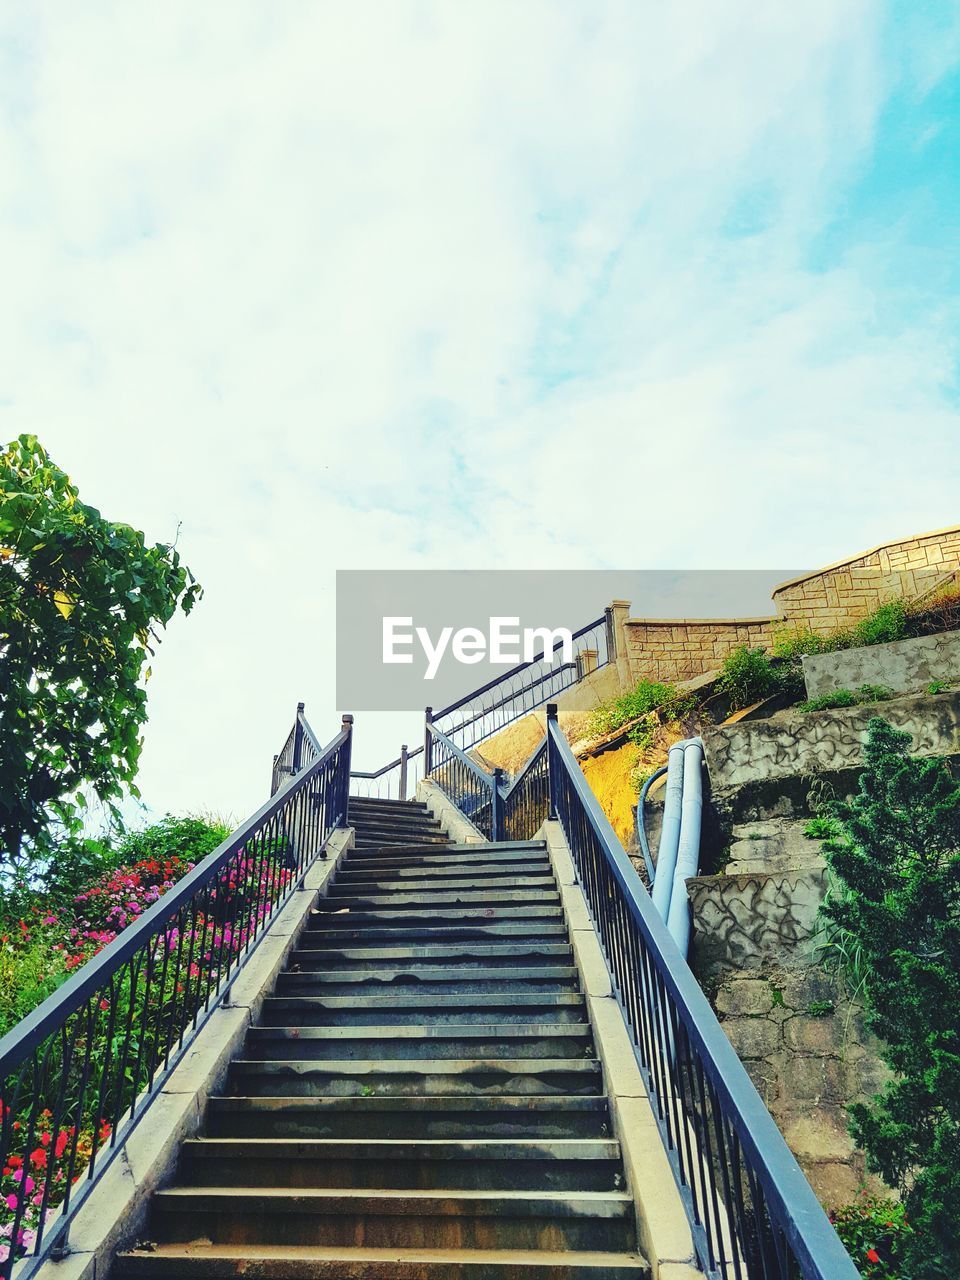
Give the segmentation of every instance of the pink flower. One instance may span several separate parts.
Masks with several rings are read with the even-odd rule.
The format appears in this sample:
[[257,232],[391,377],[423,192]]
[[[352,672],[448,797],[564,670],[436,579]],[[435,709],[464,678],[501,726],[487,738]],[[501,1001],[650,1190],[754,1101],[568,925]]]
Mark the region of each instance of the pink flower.
[[4,1198],[8,1209],[15,1212],[19,1203],[18,1198],[15,1194],[11,1193]]

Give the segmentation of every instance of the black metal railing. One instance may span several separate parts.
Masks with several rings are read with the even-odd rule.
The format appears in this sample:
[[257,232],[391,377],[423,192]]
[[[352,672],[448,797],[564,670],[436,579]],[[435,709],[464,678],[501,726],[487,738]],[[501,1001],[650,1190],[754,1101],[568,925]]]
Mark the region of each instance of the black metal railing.
[[424,765],[425,775],[438,785],[457,807],[477,828],[487,840],[499,840],[503,838],[502,783],[502,770],[487,771],[474,761],[428,718],[425,726]]
[[558,724],[555,705],[548,708],[547,745],[551,806],[563,829],[629,1031],[663,1141],[689,1219],[700,1263],[708,1276],[726,1280],[857,1280],[857,1271],[738,1058],[696,980],[666,928],[590,788]]
[[294,723],[279,754],[274,757],[271,781],[271,796],[275,794],[284,783],[314,762],[324,750],[306,719],[304,712],[304,703],[300,702],[297,707]]
[[[611,637],[611,620],[606,614],[572,633],[572,659],[566,663],[548,662],[544,652],[528,662],[522,663],[447,706],[431,713],[433,722],[460,748],[466,751],[541,706],[607,663],[615,653]],[[551,649],[551,658],[562,650],[562,645],[558,644]]]
[[545,736],[512,781],[502,792],[501,814],[502,818],[501,839],[512,840],[526,840],[532,838],[549,815],[549,775],[548,744]]
[[303,721],[301,704],[293,731],[277,761],[288,770],[299,752],[301,768],[252,817],[0,1040],[0,1165],[14,1190],[5,1195],[9,1229],[0,1275],[24,1280],[45,1256],[63,1251],[70,1221],[217,1004],[223,1001],[239,971],[334,830],[346,824],[353,717],[344,717],[342,731],[323,749]]
[[422,778],[424,749],[423,744],[412,750],[403,743],[399,756],[375,771],[368,772],[355,770],[351,771],[351,793],[358,796],[406,800],[416,789],[418,781]]

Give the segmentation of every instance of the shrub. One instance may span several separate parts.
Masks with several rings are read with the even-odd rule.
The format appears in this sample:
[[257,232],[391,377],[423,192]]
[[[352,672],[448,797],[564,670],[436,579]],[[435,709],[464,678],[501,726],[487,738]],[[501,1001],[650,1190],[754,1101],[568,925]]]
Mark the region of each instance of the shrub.
[[729,695],[733,709],[739,709],[760,701],[774,693],[778,687],[777,673],[763,648],[751,648],[745,644],[733,650],[724,660],[717,686],[719,691]]
[[903,1272],[914,1280],[942,1280],[960,1273],[960,1057],[960,788],[941,759],[910,758],[910,736],[876,717],[870,721],[859,791],[852,801],[833,807],[842,832],[823,844],[828,866],[842,889],[824,903],[823,914],[847,954],[858,956],[869,1026],[883,1040],[882,1055],[894,1076],[871,1102],[850,1105],[851,1133],[867,1154],[868,1166],[903,1194],[912,1231],[903,1238]]
[[843,647],[859,647],[892,642],[903,638],[907,632],[907,616],[905,604],[901,599],[882,604],[872,613],[852,627],[849,633],[850,643]]
[[893,1199],[871,1196],[864,1192],[860,1199],[831,1213],[830,1220],[865,1280],[905,1280],[905,1273],[901,1270],[906,1245],[911,1229],[906,1219],[903,1205]]
[[797,709],[804,713],[845,707],[886,700],[893,696],[893,690],[885,686],[863,684],[856,690],[840,689],[816,699],[808,700],[799,704]]
[[682,693],[674,684],[643,679],[637,684],[634,689],[600,706],[592,713],[588,726],[589,732],[598,735],[612,732],[629,722],[649,715],[654,712],[661,712],[669,719],[680,719],[696,708],[696,700],[692,695]]

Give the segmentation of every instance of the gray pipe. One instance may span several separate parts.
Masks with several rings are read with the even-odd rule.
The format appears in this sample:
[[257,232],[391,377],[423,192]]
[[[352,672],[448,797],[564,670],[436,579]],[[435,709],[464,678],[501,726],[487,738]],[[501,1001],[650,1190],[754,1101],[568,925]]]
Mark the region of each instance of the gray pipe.
[[691,927],[689,902],[685,882],[687,878],[696,876],[699,866],[703,797],[702,769],[703,765],[703,744],[701,739],[696,738],[683,742],[682,801],[680,831],[667,922],[668,930],[685,957],[688,951]]
[[652,899],[662,919],[666,921],[668,917],[680,836],[683,777],[684,742],[677,742],[669,748],[663,819]]
[[648,794],[653,784],[668,772],[666,765],[657,770],[647,778],[641,789],[636,809],[638,838],[651,885],[655,884],[656,872],[649,847],[645,826],[645,805]]

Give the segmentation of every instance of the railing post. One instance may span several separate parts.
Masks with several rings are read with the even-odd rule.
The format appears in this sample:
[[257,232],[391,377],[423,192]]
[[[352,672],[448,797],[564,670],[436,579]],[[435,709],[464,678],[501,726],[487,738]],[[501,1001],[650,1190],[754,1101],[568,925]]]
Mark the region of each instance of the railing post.
[[502,767],[495,767],[493,771],[491,799],[491,822],[492,840],[497,841],[505,839],[504,828],[504,811],[503,798],[501,789],[502,785],[503,771]]
[[278,753],[273,755],[273,764],[271,778],[271,783],[270,796],[272,797],[278,789],[278,772],[277,768],[279,757]]
[[424,778],[428,777],[432,771],[432,749],[433,741],[430,729],[433,719],[433,707],[428,705],[425,709],[424,757]]
[[347,737],[342,749],[344,757],[342,765],[342,791],[338,817],[342,818],[342,822],[338,821],[337,825],[348,826],[348,807],[352,750],[352,737],[354,718],[352,714],[343,714],[342,719],[343,728],[347,730]]
[[548,819],[553,820],[557,819],[556,798],[557,780],[555,776],[554,755],[550,739],[551,735],[551,724],[556,725],[559,729],[558,718],[558,705],[554,703],[548,703],[546,708],[547,726],[546,724],[547,739],[548,791],[549,796],[548,807]]
[[304,710],[304,703],[300,701],[297,705],[297,712],[295,720],[293,754],[291,768],[291,776],[295,776],[300,771],[302,764],[303,732],[302,718]]
[[405,801],[407,789],[408,757],[408,749],[407,744],[401,744],[398,792],[398,798]]

